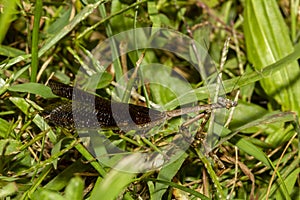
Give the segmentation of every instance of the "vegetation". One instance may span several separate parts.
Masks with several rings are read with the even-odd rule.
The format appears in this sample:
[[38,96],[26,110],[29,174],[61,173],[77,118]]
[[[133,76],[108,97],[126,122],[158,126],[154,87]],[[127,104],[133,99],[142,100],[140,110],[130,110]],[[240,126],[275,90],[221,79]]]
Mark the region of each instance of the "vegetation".
[[[300,199],[299,157],[300,69],[297,61],[300,57],[299,33],[299,0],[283,1],[237,0],[222,1],[214,0],[163,1],[131,0],[34,1],[0,0],[0,7],[0,151],[0,199],[7,199],[215,199]],[[198,112],[169,120],[145,131],[125,130],[85,130],[56,126],[46,113],[68,101],[54,95],[46,84],[50,78],[69,85],[74,85],[105,98],[157,109],[172,110],[185,106],[216,102],[215,96],[226,96],[230,99],[239,98],[237,106],[229,110],[221,109],[212,112],[206,123],[203,116],[184,127],[180,125],[197,116]],[[185,134],[195,135],[198,131],[204,138],[198,138],[199,146],[192,145],[185,148],[177,143],[179,137],[186,143]],[[136,152],[156,152],[147,157],[129,157]],[[165,150],[173,143],[179,153]],[[120,150],[112,153],[111,144]],[[161,164],[149,161],[167,161]],[[217,135],[213,140],[209,142],[209,137]],[[164,157],[151,157],[158,154]],[[220,73],[223,79],[220,83]]]

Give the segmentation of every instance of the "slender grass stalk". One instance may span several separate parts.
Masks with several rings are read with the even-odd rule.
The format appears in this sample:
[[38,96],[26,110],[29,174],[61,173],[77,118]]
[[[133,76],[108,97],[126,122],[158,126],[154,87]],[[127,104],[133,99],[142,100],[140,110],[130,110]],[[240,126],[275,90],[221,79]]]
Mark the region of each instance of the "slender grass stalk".
[[33,30],[32,39],[32,48],[31,55],[32,53],[31,70],[31,77],[30,81],[32,82],[36,82],[36,78],[38,69],[38,53],[39,35],[40,21],[42,13],[42,8],[43,4],[42,0],[37,0],[35,5],[34,20]]
[[[115,59],[114,62],[114,67],[116,74],[116,81],[120,80],[123,74],[122,71],[121,63],[119,59]],[[117,58],[118,52],[118,48],[113,38],[112,39],[111,47],[112,51],[112,54],[113,58]],[[104,18],[107,16],[104,4],[100,4],[98,8],[99,8],[100,15]],[[109,23],[110,22],[105,22],[106,32],[108,36],[109,37],[113,35],[112,29]]]

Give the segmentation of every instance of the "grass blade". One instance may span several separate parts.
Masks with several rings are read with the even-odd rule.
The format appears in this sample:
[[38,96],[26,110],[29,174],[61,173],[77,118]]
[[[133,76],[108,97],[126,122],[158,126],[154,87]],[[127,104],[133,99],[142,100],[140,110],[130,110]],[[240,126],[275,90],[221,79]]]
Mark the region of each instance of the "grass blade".
[[[257,70],[261,70],[266,66],[274,63],[293,51],[293,46],[289,36],[289,32],[281,14],[276,1],[274,1],[246,0],[245,15],[245,23],[244,27],[247,50],[249,57],[249,59]],[[298,78],[300,73],[299,67],[296,60],[288,65],[284,66],[270,77],[266,77],[260,80],[260,82],[266,94],[268,94],[270,98],[274,98],[282,107],[284,111],[291,110],[296,111],[299,115],[300,111],[300,79]]]

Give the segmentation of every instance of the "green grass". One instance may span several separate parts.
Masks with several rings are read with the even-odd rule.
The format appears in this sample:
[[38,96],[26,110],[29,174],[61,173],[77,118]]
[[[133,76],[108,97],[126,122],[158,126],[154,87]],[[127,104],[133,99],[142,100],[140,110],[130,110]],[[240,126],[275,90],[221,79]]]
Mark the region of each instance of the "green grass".
[[[255,0],[235,1],[177,1],[117,1],[77,1],[73,4],[68,1],[56,2],[0,1],[0,107],[0,199],[100,199],[174,199],[178,198],[201,199],[300,199],[299,178],[299,153],[300,74],[298,59],[300,58],[299,31],[298,0],[287,1],[292,4],[278,4],[276,0],[264,1]],[[217,85],[201,79],[191,63],[197,64],[205,52],[201,52],[200,45],[206,49],[217,68],[222,64],[222,49],[228,37],[230,41],[226,62],[222,71],[224,82],[219,93],[233,99],[236,91],[240,90],[238,105],[234,110],[229,127],[223,127],[222,122],[215,130],[221,137],[214,144],[215,150],[208,156],[199,148],[190,147],[184,151],[175,151],[170,163],[155,170],[135,172],[133,167],[142,166],[144,157],[128,157],[122,161],[122,156],[135,152],[161,152],[176,137],[184,133],[178,129],[187,118],[173,119],[150,130],[151,137],[133,136],[134,131],[120,134],[109,129],[100,133],[94,130],[89,131],[89,138],[81,137],[87,133],[53,126],[41,112],[58,100],[44,84],[51,78],[67,84],[78,84],[88,91],[97,87],[97,93],[102,97],[141,105],[160,106],[170,111],[184,104],[206,103],[212,100]],[[125,154],[107,155],[104,137],[123,150]],[[154,29],[148,32],[140,27],[170,28],[159,37]],[[201,122],[201,119],[187,128],[194,135]],[[156,42],[153,49],[145,49],[151,39]],[[114,60],[109,59],[123,51],[124,55]],[[208,123],[205,127],[210,135],[212,126]],[[228,111],[225,118],[217,116],[216,120],[228,119]],[[167,43],[174,53],[164,48]],[[123,31],[136,30],[126,35]],[[86,147],[90,139],[92,146]],[[134,88],[136,93],[127,92]],[[191,35],[196,43],[191,43]],[[98,52],[93,50],[98,45]],[[106,50],[99,47],[112,48]]]

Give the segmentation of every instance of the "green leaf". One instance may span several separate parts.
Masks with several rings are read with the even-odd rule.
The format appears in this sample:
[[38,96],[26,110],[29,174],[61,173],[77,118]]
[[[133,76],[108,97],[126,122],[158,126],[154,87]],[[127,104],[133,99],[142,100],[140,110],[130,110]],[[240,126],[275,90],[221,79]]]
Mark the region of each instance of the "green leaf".
[[[175,99],[185,93],[189,91],[193,91],[189,83],[184,81],[179,78],[171,76],[172,70],[171,72],[171,68],[161,66],[152,64],[151,66],[144,65],[141,68],[143,75],[143,77],[147,78],[147,80],[150,84],[151,94],[153,98],[154,102],[155,102],[161,105],[165,105],[169,103],[171,100]],[[180,101],[175,102],[178,103],[173,108],[173,109],[179,105],[183,105]],[[195,94],[194,97],[194,102],[197,100]]]
[[79,177],[75,177],[71,179],[67,187],[66,188],[65,193],[65,197],[66,199],[75,200],[79,200],[83,199],[83,197],[84,181]]
[[19,141],[14,140],[10,139],[6,139],[4,140],[0,140],[0,155],[3,156],[14,155],[18,153],[19,152],[19,148],[17,147],[21,146],[21,142]]
[[3,45],[0,45],[0,55],[2,55],[8,57],[15,57],[27,54],[25,52],[15,48]]
[[[40,57],[53,46],[70,32],[81,22],[87,18],[94,10],[96,8],[100,5],[99,4],[103,3],[105,1],[99,1],[93,4],[90,4],[83,8],[80,13],[77,14],[65,27],[55,34],[47,39],[42,47],[39,51],[38,57]],[[15,57],[8,62],[0,65],[0,68],[4,68],[6,69],[13,65],[26,59],[27,59],[31,58],[31,54]]]
[[8,29],[9,29],[10,25],[14,18],[16,14],[16,6],[18,1],[16,0],[10,0],[8,1],[1,1],[1,6],[4,11],[5,12],[1,11],[0,18],[0,25],[1,23],[0,30],[0,44],[1,44],[5,37]]
[[5,197],[7,197],[14,194],[14,193],[18,191],[18,189],[16,183],[12,182],[8,183],[7,185],[3,186],[2,185],[1,183],[0,196],[1,199],[5,199]]
[[64,200],[66,199],[57,192],[55,192],[48,190],[44,189],[40,188],[42,189],[39,189],[35,192],[34,193],[31,198],[34,200],[42,200],[40,199],[47,200]]
[[[168,181],[171,181],[181,167],[184,161],[187,157],[188,156],[187,154],[183,154],[182,156],[178,158],[175,162],[170,163],[170,164],[163,167],[160,171],[158,175],[157,179]],[[151,197],[151,199],[162,199],[163,194],[164,194],[169,186],[168,185],[157,182],[155,185],[155,189],[154,189],[153,193],[150,193]]]
[[218,146],[224,142],[227,141],[238,133],[242,131],[243,130],[255,127],[255,126],[259,127],[263,127],[265,124],[278,123],[291,122],[295,122],[295,113],[293,112],[280,112],[276,111],[274,112],[270,112],[266,114],[261,116],[258,118],[254,120],[251,120],[251,118],[248,120],[244,120],[244,124],[241,124],[237,127],[233,129],[232,130],[233,133],[223,138],[218,142],[217,146]]
[[132,182],[134,181],[134,178],[136,174],[119,171],[112,169],[101,182],[96,182],[99,184],[96,184],[93,190],[91,195],[90,200],[98,200],[100,196],[102,198],[100,199],[111,200],[116,199],[116,198],[121,192],[127,186]]
[[[131,28],[134,21],[132,18],[126,16],[134,15],[134,11],[131,9],[127,11],[125,11],[121,14],[112,18],[111,17],[110,23],[112,27],[113,33],[116,34],[123,31],[127,30]],[[125,5],[121,3],[121,2],[117,0],[113,0],[111,4],[111,13],[113,14],[118,12],[123,9],[128,7],[128,5]]]
[[160,27],[161,25],[161,20],[159,15],[157,7],[157,3],[153,1],[148,1],[147,4],[148,11],[150,19],[151,20],[153,24],[151,25],[154,27]]
[[69,22],[72,9],[71,5],[69,8],[70,9],[63,9],[62,12],[62,16],[60,17],[49,26],[48,31],[49,34],[55,34],[65,27],[68,23]]
[[[284,181],[284,182],[287,187],[289,194],[291,197],[292,199],[293,197],[293,196],[290,194],[294,191],[292,190],[298,187],[294,185],[296,184],[297,178],[299,178],[300,170],[300,168],[298,168],[294,170]],[[281,190],[277,190],[276,195],[276,200],[280,200],[280,199],[284,200],[285,198],[280,191]],[[296,196],[294,196],[294,197],[296,200]],[[298,198],[299,200],[299,195]]]
[[86,85],[86,88],[93,89],[99,89],[107,87],[111,82],[113,79],[112,75],[106,72],[96,72],[96,73],[90,76]]
[[6,138],[8,134],[8,132],[10,128],[11,124],[10,126],[10,123],[5,120],[1,118],[0,119],[0,138]]
[[[258,0],[247,0],[246,2],[244,15],[245,19],[244,28],[246,42],[247,52],[249,59],[257,70],[261,70],[266,66],[276,62],[293,51],[293,46],[289,35],[289,31],[284,21],[277,4],[277,1],[273,0],[264,1]],[[292,110],[300,114],[300,80],[299,78],[300,70],[296,60],[288,65],[284,66],[270,77],[266,77],[259,81],[266,94],[275,99],[282,107],[283,111]]]
[[67,185],[70,180],[74,175],[74,173],[78,173],[86,171],[89,167],[89,165],[83,163],[81,159],[78,159],[78,160],[69,166],[61,172],[54,178],[47,183],[44,188],[50,190],[60,191],[61,190]]
[[189,193],[194,196],[197,197],[202,200],[209,200],[211,199],[193,189],[191,189],[187,187],[177,184],[173,182],[157,179],[149,178],[147,180],[160,183],[167,185],[171,187],[177,188],[185,192]]
[[264,165],[269,166],[267,167],[273,168],[270,162],[270,161],[265,153],[259,148],[255,145],[250,142],[246,139],[239,136],[236,136],[229,141],[237,146],[237,147],[250,155],[254,156],[256,159],[264,163]]
[[8,87],[9,92],[10,91],[19,92],[23,92],[40,95],[41,96],[44,98],[53,98],[57,97],[57,96],[53,94],[50,88],[42,84],[36,83],[26,83],[22,84],[15,85]]

